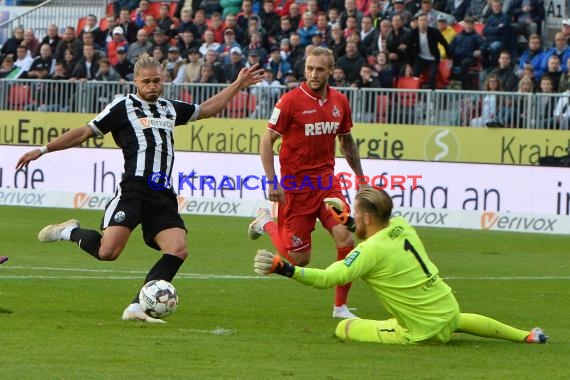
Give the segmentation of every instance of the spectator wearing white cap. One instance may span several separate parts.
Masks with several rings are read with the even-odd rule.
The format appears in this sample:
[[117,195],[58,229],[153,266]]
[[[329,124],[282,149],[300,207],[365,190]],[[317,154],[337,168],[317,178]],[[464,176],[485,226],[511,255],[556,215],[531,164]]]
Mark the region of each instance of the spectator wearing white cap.
[[449,25],[451,25],[456,22],[455,18],[451,15],[445,13],[434,9],[433,6],[433,0],[421,0],[421,8],[415,15],[417,18],[420,14],[425,13],[428,18],[428,26],[435,28],[437,28],[438,15],[442,15],[445,16]]
[[[439,14],[437,17],[437,28],[448,43],[449,45],[456,35],[454,28],[449,25],[447,18],[444,14]],[[440,52],[441,59],[446,59],[447,55],[444,47],[440,44],[438,44],[438,48]]]
[[241,69],[245,67],[245,65],[243,57],[243,53],[240,47],[233,47],[230,49],[229,62],[230,63],[224,64],[224,71],[226,74],[226,83],[232,83],[236,79]]
[[118,63],[118,58],[117,51],[118,47],[123,46],[123,47],[129,45],[124,35],[124,31],[122,27],[118,26],[113,29],[113,36],[112,40],[107,43],[106,50],[106,54],[109,60],[111,65],[114,66]]
[[562,22],[561,30],[564,35],[567,39],[567,43],[570,44],[570,18],[564,18]]

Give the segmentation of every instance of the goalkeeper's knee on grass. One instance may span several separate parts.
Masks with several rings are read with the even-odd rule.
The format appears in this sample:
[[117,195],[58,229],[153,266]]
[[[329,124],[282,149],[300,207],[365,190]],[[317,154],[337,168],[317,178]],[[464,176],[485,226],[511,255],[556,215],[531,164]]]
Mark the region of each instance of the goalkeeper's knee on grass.
[[344,201],[339,198],[333,197],[335,198],[325,198],[324,202],[328,210],[336,221],[340,224],[344,224],[349,231],[354,232],[356,228],[355,222],[353,218],[350,214],[348,207]]
[[292,277],[295,269],[295,266],[289,263],[285,260],[279,255],[266,250],[258,250],[254,259],[254,271],[259,274],[268,275],[274,273],[288,277]]

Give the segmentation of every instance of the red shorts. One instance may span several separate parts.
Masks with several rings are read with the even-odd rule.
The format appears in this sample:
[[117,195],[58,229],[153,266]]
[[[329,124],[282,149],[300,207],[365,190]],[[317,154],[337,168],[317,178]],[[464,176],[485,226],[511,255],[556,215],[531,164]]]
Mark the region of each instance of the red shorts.
[[320,190],[305,192],[286,192],[284,202],[279,202],[278,207],[278,216],[277,223],[280,236],[286,249],[290,251],[299,252],[311,252],[311,233],[314,231],[317,218],[321,221],[322,225],[330,232],[338,223],[327,210],[323,200],[328,197],[336,197],[345,200],[340,188],[338,181],[335,181],[329,190]]

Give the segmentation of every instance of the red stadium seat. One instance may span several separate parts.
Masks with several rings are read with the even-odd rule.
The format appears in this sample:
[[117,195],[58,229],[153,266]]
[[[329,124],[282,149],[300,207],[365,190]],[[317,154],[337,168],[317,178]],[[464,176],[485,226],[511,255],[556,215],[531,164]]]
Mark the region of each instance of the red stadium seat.
[[[397,88],[401,89],[416,90],[421,89],[421,82],[420,78],[416,77],[409,76],[407,77],[400,77],[397,82]],[[409,91],[405,92],[400,92],[398,98],[399,104],[405,107],[412,107],[416,104],[417,100],[417,92]]]
[[457,34],[463,31],[463,25],[460,23],[456,23],[452,25],[452,27],[455,31]]
[[31,93],[31,89],[29,85],[18,84],[14,84],[10,86],[9,92],[8,103],[9,109],[14,110],[22,110],[25,106],[36,103],[32,99]]
[[99,27],[101,31],[106,31],[108,28],[108,21],[106,17],[102,17],[99,23]]
[[232,118],[243,118],[248,116],[255,111],[256,107],[257,100],[256,96],[250,93],[242,91],[236,95],[226,107],[224,113],[225,117]]
[[388,96],[386,95],[378,95],[376,99],[376,122],[380,123],[384,123],[387,122],[388,117],[388,109],[389,103]]
[[483,36],[484,23],[480,22],[475,22],[474,24],[474,28],[477,33],[482,36]]
[[85,26],[87,17],[82,17],[78,19],[76,27],[76,34],[78,37],[81,31]]

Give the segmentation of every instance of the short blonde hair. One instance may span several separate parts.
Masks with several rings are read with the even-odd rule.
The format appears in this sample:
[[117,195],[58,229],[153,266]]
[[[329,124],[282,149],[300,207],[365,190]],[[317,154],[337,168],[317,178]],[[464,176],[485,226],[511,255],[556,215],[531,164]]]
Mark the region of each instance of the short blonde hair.
[[134,67],[134,77],[138,76],[141,69],[152,68],[156,68],[160,73],[162,70],[162,66],[161,64],[156,58],[152,57],[147,53],[142,53],[139,57]]
[[383,190],[370,187],[366,187],[357,192],[355,199],[358,200],[360,210],[371,214],[381,223],[388,222],[392,214],[393,204],[392,198]]
[[323,55],[328,57],[329,59],[329,67],[330,69],[334,68],[335,62],[334,55],[332,51],[330,49],[322,47],[315,47],[309,54],[309,55],[314,56],[321,56]]

